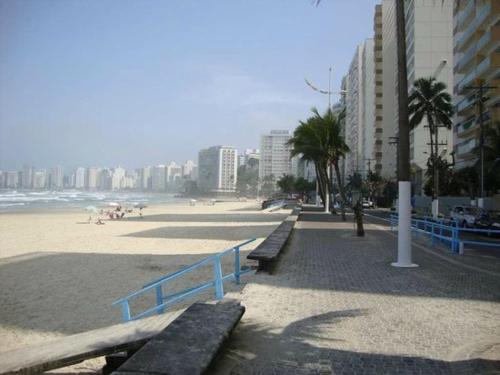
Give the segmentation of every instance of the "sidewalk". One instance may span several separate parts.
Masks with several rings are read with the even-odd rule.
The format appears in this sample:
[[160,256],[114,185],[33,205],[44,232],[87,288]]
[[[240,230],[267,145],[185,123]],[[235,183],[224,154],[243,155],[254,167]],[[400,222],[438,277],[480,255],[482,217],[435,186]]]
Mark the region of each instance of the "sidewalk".
[[240,297],[247,310],[224,352],[213,368],[212,374],[372,374],[395,373],[448,374],[500,374],[500,261],[486,272],[466,267],[456,262],[450,263],[445,256],[439,257],[414,246],[414,261],[421,266],[415,269],[400,269],[389,266],[396,256],[396,237],[380,224],[366,224],[366,237],[356,238],[351,216],[345,224],[337,217],[312,211],[310,208],[302,213],[279,265],[274,275],[258,274],[250,278]]

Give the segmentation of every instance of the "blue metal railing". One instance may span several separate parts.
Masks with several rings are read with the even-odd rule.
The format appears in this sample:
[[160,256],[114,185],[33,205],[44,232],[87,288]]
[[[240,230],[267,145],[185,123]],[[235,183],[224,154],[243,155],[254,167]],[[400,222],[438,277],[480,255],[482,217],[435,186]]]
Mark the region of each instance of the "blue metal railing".
[[[436,239],[442,242],[448,242],[452,252],[457,253],[462,252],[464,244],[469,244],[496,248],[500,248],[500,242],[474,241],[476,240],[465,239],[460,237],[460,233],[480,233],[489,235],[500,234],[500,230],[482,229],[459,227],[456,221],[448,219],[433,219],[429,217],[424,217],[421,219],[411,218],[411,227],[417,237],[419,233],[428,234],[431,245],[434,246]],[[398,215],[391,214],[390,217],[390,225],[392,231],[398,224]]]
[[[240,265],[240,248],[249,243],[255,241],[255,239],[250,239],[231,248],[217,254],[210,256],[171,274],[164,276],[145,285],[139,290],[130,294],[125,297],[113,302],[113,305],[121,305],[122,311],[122,318],[125,322],[142,318],[156,313],[160,314],[164,312],[166,308],[178,302],[214,286],[216,299],[223,299],[224,291],[223,283],[227,280],[234,280],[236,284],[240,284],[240,276],[251,271],[250,267],[242,269]],[[164,295],[163,290],[164,284],[179,277],[210,263],[213,263],[214,279],[198,285],[172,294]],[[131,315],[130,306],[130,300],[146,293],[154,291],[156,296],[156,306],[152,307],[134,316]],[[221,258],[234,252],[234,272],[223,276]]]

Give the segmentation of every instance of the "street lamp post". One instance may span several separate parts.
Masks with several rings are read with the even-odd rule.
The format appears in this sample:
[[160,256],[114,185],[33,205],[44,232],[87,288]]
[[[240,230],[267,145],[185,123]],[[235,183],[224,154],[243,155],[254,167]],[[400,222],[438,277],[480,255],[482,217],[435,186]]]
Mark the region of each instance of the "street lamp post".
[[[334,92],[331,91],[332,67],[329,67],[329,71],[328,90],[323,90],[318,88],[309,81],[305,79],[306,84],[315,91],[328,96],[328,111],[332,111],[331,101],[331,97]],[[329,188],[327,183],[325,187],[325,213],[329,213],[329,203],[330,195]],[[329,182],[333,175],[331,171],[331,165],[330,168],[327,168],[327,179]],[[316,196],[318,196],[319,187],[318,186],[318,175],[316,181]],[[346,92],[344,89],[334,93],[342,94]],[[318,206],[318,198],[316,201],[316,206]]]

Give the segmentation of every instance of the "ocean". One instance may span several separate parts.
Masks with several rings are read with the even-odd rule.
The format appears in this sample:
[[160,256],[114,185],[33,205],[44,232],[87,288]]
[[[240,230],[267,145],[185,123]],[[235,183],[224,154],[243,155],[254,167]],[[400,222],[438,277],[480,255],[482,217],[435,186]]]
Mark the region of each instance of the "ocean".
[[35,209],[62,209],[66,208],[77,209],[79,208],[84,209],[88,206],[94,206],[98,209],[108,207],[116,203],[124,207],[132,207],[136,204],[150,205],[164,203],[180,203],[188,200],[184,198],[174,197],[174,194],[160,193],[124,192],[89,192],[74,190],[52,191],[35,191],[13,190],[0,190],[0,212],[27,211]]

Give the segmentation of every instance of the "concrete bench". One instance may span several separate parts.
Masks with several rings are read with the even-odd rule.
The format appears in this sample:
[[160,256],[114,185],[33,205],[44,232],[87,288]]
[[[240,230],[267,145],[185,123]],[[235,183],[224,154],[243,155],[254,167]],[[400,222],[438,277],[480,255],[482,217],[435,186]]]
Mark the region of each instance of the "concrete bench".
[[301,211],[301,207],[297,207],[292,210],[290,215],[257,247],[253,251],[248,254],[247,259],[256,260],[259,262],[258,269],[262,271],[272,272],[283,249],[288,239]]
[[176,311],[132,322],[119,324],[63,337],[23,348],[0,353],[0,374],[19,374],[28,375],[68,366],[81,362],[87,359],[119,353],[130,353],[134,352],[144,345],[149,339],[163,330],[183,312]]
[[163,331],[154,337],[120,366],[113,374],[118,375],[144,375],[148,374],[161,375],[194,375],[204,373],[209,367],[215,357],[241,318],[245,309],[239,303],[229,300],[215,304],[199,303],[193,304]]

